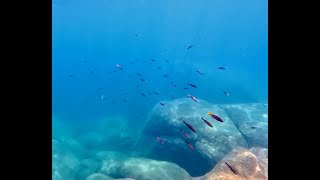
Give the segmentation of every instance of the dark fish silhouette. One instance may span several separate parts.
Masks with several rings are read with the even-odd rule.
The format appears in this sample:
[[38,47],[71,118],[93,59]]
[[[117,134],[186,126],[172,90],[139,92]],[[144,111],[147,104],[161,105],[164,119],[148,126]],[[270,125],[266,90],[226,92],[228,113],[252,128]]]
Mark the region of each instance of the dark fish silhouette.
[[186,87],[183,89],[188,90],[188,88]]
[[154,91],[153,93],[157,95],[158,95],[160,94]]
[[196,130],[189,124],[184,121],[182,122],[186,125],[187,125],[190,130],[192,130],[195,134],[196,132]]
[[118,65],[120,64],[115,64],[115,65],[118,69],[123,70],[122,66]]
[[229,93],[225,91],[223,91],[226,96],[229,96]]
[[186,140],[185,141],[189,147],[190,149],[194,151],[194,149],[192,145]]
[[228,164],[228,163],[225,162],[226,164],[229,168],[234,174],[238,175],[238,173],[236,169]]
[[190,49],[194,46],[192,45],[191,45],[186,48],[189,49]]
[[222,70],[226,70],[226,68],[221,66],[222,67],[218,67],[218,69]]
[[142,82],[146,82],[143,78],[139,78]]
[[207,114],[213,118],[218,121],[223,122],[223,120],[219,117],[215,115],[209,111]]
[[151,59],[151,61],[156,62],[154,59]]
[[161,143],[162,144],[164,144],[164,142],[161,138],[157,137],[156,136],[157,141]]
[[193,95],[189,94],[188,93],[188,97],[190,97],[193,101],[197,102],[197,100]]
[[193,84],[189,83],[187,84],[192,87],[197,88],[197,86]]
[[205,75],[202,73],[198,70],[196,70],[197,73],[201,75]]
[[203,118],[201,118],[208,126],[213,127],[212,124]]
[[182,134],[187,138],[189,138],[189,136],[185,133],[186,132],[181,129]]
[[143,93],[140,94],[143,96],[145,96],[145,94]]
[[164,77],[168,77],[168,75],[161,75]]
[[164,106],[163,102],[162,104],[161,102],[160,105]]
[[135,73],[139,76],[141,76],[141,74],[139,73]]

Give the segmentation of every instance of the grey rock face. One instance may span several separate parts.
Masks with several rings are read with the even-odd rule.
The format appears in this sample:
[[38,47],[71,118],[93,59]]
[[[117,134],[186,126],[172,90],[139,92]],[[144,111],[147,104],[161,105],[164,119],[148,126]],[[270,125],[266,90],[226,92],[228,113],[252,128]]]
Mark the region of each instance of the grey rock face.
[[192,179],[192,177],[183,169],[176,164],[164,161],[159,161],[143,158],[131,158],[115,152],[105,152],[97,154],[99,157],[104,159],[101,164],[99,172],[108,176],[116,178],[124,178],[124,177],[142,180],[173,180],[177,179],[186,180]]
[[243,135],[247,142],[250,148],[251,147],[257,146],[261,147],[268,148],[268,106],[264,104],[237,104],[233,105],[224,105],[218,106],[224,109],[227,114],[232,120]]
[[[188,98],[184,98],[166,102],[164,102],[165,107],[158,104],[154,107],[142,132],[137,146],[141,148],[139,151],[144,151],[143,155],[149,158],[169,161],[177,164],[188,171],[193,176],[201,175],[207,172],[228,153],[233,149],[237,147],[248,147],[247,143],[232,121],[227,115],[224,110],[203,100],[199,100],[195,102]],[[207,115],[208,111],[210,111],[221,118],[225,122],[220,122]],[[197,133],[192,132],[183,122],[184,121],[193,126]],[[164,139],[165,143],[161,144],[155,140],[156,136]],[[209,127],[201,118],[207,119],[214,127]],[[195,151],[190,150],[185,141],[186,140],[194,147]],[[181,131],[181,129],[187,133],[190,138],[185,138]]]

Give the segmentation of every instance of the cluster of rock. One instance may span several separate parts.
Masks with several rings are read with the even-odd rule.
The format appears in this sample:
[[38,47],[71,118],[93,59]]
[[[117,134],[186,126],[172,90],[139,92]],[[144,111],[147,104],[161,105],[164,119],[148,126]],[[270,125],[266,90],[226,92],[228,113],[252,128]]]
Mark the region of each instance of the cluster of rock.
[[[214,105],[202,100],[195,102],[190,99],[184,98],[170,101],[162,101],[164,106],[159,104],[154,107],[139,137],[135,140],[127,134],[122,133],[116,137],[116,131],[107,137],[103,137],[95,132],[84,134],[73,139],[68,137],[65,133],[59,137],[55,135],[52,140],[52,180],[64,179],[109,180],[173,180],[177,179],[184,180],[253,179],[268,179],[268,112],[267,105],[263,104]],[[127,153],[121,153],[108,147],[109,152],[102,149],[116,143],[118,147],[132,151],[131,156]],[[206,114],[210,111],[221,118],[223,122],[216,121]],[[192,132],[182,121],[188,122],[197,132]],[[164,140],[164,144],[157,141],[156,136]],[[185,139],[194,147],[194,151],[188,146]],[[210,122],[213,127],[207,125],[202,118]],[[124,124],[116,124],[116,126],[125,128]],[[227,163],[235,169],[236,173],[231,170]],[[188,138],[181,132],[187,133]],[[55,127],[62,128],[55,123]]]

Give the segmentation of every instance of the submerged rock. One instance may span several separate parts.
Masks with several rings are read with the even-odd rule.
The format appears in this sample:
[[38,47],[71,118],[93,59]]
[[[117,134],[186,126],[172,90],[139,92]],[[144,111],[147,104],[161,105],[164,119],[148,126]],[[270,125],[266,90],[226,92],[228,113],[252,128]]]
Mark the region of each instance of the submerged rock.
[[80,163],[77,157],[62,143],[57,140],[53,139],[52,142],[52,179],[54,180],[58,180],[71,179],[69,180],[77,179],[77,172],[79,168]]
[[128,159],[129,159],[129,157],[123,154],[118,152],[108,151],[103,151],[96,154],[96,158],[100,160],[101,162],[99,169],[100,172],[109,176],[118,178],[119,177],[128,177],[126,176],[121,176],[119,171],[120,171],[121,166],[123,166],[123,162]]
[[164,161],[159,161],[142,158],[130,158],[130,159],[124,162],[119,172],[121,176],[123,176],[141,180],[178,180],[176,179],[183,180],[189,180],[193,179],[186,171],[177,165],[176,164]]
[[103,119],[99,120],[92,125],[91,129],[86,132],[83,132],[76,137],[76,140],[81,143],[84,147],[88,149],[102,150],[109,149],[107,150],[131,152],[132,151],[132,147],[135,141],[130,135],[128,131],[127,119],[120,117],[110,117]]
[[86,178],[86,180],[114,180],[114,179],[103,174],[99,173],[95,173],[91,175]]
[[99,161],[93,158],[88,158],[86,159],[81,159],[80,162],[80,168],[78,174],[79,177],[82,177],[79,179],[83,179],[93,173],[96,172],[99,167],[100,163]]
[[[210,172],[205,175],[201,177],[195,178],[201,180],[258,180],[256,179],[263,180],[268,180],[268,170],[267,149],[261,148],[251,148],[250,150],[243,148],[237,148],[230,153],[217,164]],[[226,163],[226,162],[236,170],[236,174],[230,170]]]
[[122,178],[126,177],[141,180],[173,180],[177,179],[186,180],[192,179],[192,177],[183,169],[176,164],[164,161],[159,161],[143,158],[131,158],[120,153],[114,152],[102,152],[97,154],[97,157],[101,158],[105,157],[101,164],[99,172],[111,177],[116,178]]
[[115,179],[100,173],[95,173],[91,175],[86,178],[86,180],[133,180],[135,179],[127,178]]
[[83,144],[86,148],[92,148],[96,149],[100,147],[104,144],[105,138],[102,134],[92,131],[94,132],[90,132],[84,133],[77,137],[77,140]]
[[268,106],[264,104],[260,104],[254,103],[256,104],[246,104],[224,105],[219,106],[224,109],[229,117],[230,117],[244,137],[248,143],[249,147],[259,146],[260,147],[268,148]]
[[95,159],[90,157],[90,153],[81,146],[78,142],[73,139],[69,137],[62,136],[52,140],[52,180],[69,179],[71,180],[76,179],[85,179],[89,175],[96,171],[99,164]]
[[125,133],[120,133],[117,135],[111,134],[106,134],[106,132],[102,132],[96,131],[98,132],[91,132],[85,133],[77,137],[77,140],[82,144],[83,144],[86,149],[102,150],[106,149],[119,151],[128,152],[132,151],[132,147],[134,144],[134,139],[127,134]]
[[249,149],[251,150],[250,151],[254,154],[260,159],[262,160],[266,160],[267,162],[268,158],[268,149],[259,147],[253,147]]
[[[177,164],[188,171],[193,176],[197,176],[205,174],[207,172],[228,153],[233,149],[239,147],[248,147],[247,143],[232,121],[227,115],[224,110],[203,100],[199,100],[195,102],[188,98],[184,98],[166,102],[163,102],[167,106],[162,106],[158,104],[154,107],[144,128],[141,134],[136,147],[143,156],[153,159],[169,161]],[[208,111],[210,111],[220,117],[225,122],[220,122],[207,115]],[[196,133],[192,132],[183,122],[184,121],[188,123],[196,129]],[[186,139],[195,149],[195,151],[190,150],[184,139]],[[156,141],[156,137],[162,138],[166,143],[162,144]],[[213,128],[208,126],[201,118],[203,118],[210,122],[213,126]],[[181,129],[187,133],[190,138],[185,138],[181,131]]]
[[[214,105],[202,100],[195,102],[187,98],[164,102],[165,106],[158,104],[152,110],[147,121],[135,143],[135,136],[128,136],[126,124],[122,122],[112,126],[116,129],[106,135],[105,132],[113,123],[105,121],[102,122],[107,125],[87,133],[82,133],[74,139],[67,136],[67,132],[56,134],[52,140],[52,180],[58,180],[68,179],[72,180],[81,179],[94,180],[98,179],[109,180],[116,178],[125,178],[121,180],[186,180],[197,179],[201,180],[222,179],[268,179],[268,149],[262,148],[268,146],[268,116],[267,107],[261,104],[219,105]],[[208,110],[217,115],[225,122],[219,122],[207,115]],[[232,173],[225,162],[234,167],[239,174]],[[192,132],[182,121],[188,122],[197,132]],[[201,118],[205,119],[211,123],[213,127],[209,127]],[[62,125],[56,123],[54,127],[56,132]],[[164,140],[164,144],[157,141],[156,136]],[[194,151],[190,149],[185,140],[193,146]],[[184,136],[181,130],[188,134],[189,138]],[[193,178],[189,175],[198,176]],[[101,151],[106,149],[110,151]]]

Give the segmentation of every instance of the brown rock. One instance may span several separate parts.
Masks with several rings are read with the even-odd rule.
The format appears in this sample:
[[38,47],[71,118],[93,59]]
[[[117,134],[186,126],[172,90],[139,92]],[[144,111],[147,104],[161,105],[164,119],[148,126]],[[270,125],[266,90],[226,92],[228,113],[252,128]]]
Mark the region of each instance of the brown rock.
[[[235,149],[231,152],[218,163],[210,172],[203,176],[197,179],[204,180],[268,180],[268,160],[267,149],[254,147],[249,150],[244,148],[239,148]],[[236,170],[236,174],[232,172],[226,164],[226,162]]]

